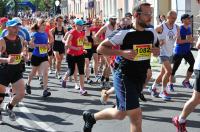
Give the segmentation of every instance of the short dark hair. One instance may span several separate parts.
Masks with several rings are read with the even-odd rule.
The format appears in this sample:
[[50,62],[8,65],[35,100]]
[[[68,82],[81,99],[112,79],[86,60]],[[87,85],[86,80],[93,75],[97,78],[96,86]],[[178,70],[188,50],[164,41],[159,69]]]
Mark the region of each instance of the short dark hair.
[[60,15],[59,14],[56,18],[56,21],[58,21],[58,19],[65,19]]
[[188,14],[185,14],[181,15],[181,21],[183,22],[184,19],[190,18],[192,17]]
[[146,3],[141,3],[135,7],[133,9],[133,14],[136,12],[142,12],[142,7],[145,6],[151,6],[151,4],[149,3],[144,2]]

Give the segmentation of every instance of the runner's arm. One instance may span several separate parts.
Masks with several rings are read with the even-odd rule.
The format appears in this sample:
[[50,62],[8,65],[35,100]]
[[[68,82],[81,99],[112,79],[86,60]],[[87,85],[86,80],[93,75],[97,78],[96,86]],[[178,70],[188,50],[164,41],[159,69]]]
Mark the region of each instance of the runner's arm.
[[22,38],[19,39],[21,39],[22,47],[23,45],[22,50],[22,54],[21,54],[26,61],[27,59],[28,52],[28,48],[27,45],[28,47],[28,42]]
[[[177,33],[178,31],[177,36],[177,43],[180,44],[189,43],[193,43],[193,39],[191,40],[186,38],[184,39],[181,38],[180,29],[181,28],[177,27]],[[192,39],[192,33],[191,35],[187,35],[190,36]]]
[[54,44],[54,39],[53,35],[51,31],[49,31],[49,44],[52,45]]
[[[0,63],[10,63],[14,61],[15,57],[10,56],[7,58],[1,58],[0,56]],[[4,39],[0,39],[0,55],[4,52],[6,47],[5,48],[5,43]]]
[[106,26],[102,26],[104,27],[101,27],[99,31],[94,35],[93,40],[96,42],[94,43],[98,43],[100,41],[99,37],[100,39],[100,34],[101,36],[104,32],[105,34],[106,28]]
[[199,37],[196,44],[196,48],[199,49],[200,49],[200,35]]
[[159,26],[155,28],[156,33],[157,31],[159,42],[160,47],[161,46],[165,44],[166,43],[165,38],[166,37],[162,34],[163,32],[163,28],[162,24],[160,25]]
[[97,48],[97,52],[104,55],[110,56],[114,55],[118,56],[122,56],[127,59],[129,60],[133,60],[133,59],[136,55],[136,54],[133,49],[128,50],[112,49],[112,47],[113,45],[110,40],[107,39],[105,40],[101,43],[100,44]]
[[69,32],[66,32],[62,40],[63,43],[66,43],[67,38],[69,34]]
[[73,37],[73,35],[71,34],[69,34],[66,41],[65,46],[67,50],[69,48],[75,50],[80,50],[80,47],[76,47],[71,45],[71,41]]

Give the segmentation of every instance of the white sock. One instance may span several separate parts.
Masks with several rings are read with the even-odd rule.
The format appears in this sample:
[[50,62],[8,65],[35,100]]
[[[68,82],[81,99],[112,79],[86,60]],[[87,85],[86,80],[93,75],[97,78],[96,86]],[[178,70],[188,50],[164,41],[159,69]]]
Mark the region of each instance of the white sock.
[[156,89],[154,88],[158,87],[159,83],[158,85],[155,81],[152,86],[152,89]]
[[180,115],[179,118],[179,123],[181,124],[186,122],[185,118],[184,120]]

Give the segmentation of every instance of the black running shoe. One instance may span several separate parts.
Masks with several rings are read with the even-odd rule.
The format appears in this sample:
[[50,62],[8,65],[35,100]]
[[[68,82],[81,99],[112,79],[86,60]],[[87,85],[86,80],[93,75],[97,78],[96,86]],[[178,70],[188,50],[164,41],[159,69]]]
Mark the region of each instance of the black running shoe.
[[31,94],[31,86],[27,84],[26,85],[26,92],[27,94]]
[[91,112],[87,111],[84,111],[83,114],[83,118],[85,123],[83,128],[83,132],[92,132],[92,128],[93,126],[96,122],[95,118],[94,120],[94,116]]
[[140,92],[139,97],[142,101],[147,102],[147,100],[142,92],[141,94]]
[[43,97],[47,97],[51,95],[51,92],[49,90],[51,89],[47,89],[43,91]]

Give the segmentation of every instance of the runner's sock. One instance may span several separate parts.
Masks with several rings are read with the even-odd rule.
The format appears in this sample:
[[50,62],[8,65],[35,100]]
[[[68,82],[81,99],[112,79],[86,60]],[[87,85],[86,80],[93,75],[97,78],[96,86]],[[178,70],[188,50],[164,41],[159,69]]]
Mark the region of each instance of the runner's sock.
[[186,122],[185,118],[184,120],[180,115],[179,118],[179,123],[181,124]]
[[152,86],[152,89],[156,89],[154,88],[158,87],[159,83],[158,85],[155,81]]

